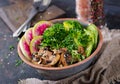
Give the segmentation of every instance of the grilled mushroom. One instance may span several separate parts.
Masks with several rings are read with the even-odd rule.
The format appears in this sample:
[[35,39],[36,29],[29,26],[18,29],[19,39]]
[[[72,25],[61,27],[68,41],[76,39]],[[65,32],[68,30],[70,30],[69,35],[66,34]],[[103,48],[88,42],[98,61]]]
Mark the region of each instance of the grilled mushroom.
[[83,54],[84,52],[84,48],[81,46],[79,46],[78,49],[78,53]]
[[68,66],[68,65],[65,58],[65,54],[63,52],[61,55],[61,59],[60,59],[63,66]]
[[43,66],[47,66],[47,67],[55,65],[60,59],[60,54],[57,53],[55,57],[52,59],[51,63],[49,63]]

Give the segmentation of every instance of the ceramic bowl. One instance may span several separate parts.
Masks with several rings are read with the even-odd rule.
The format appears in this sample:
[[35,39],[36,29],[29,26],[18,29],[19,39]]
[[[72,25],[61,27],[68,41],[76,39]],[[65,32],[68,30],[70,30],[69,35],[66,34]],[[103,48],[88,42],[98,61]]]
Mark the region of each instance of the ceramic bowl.
[[[56,67],[58,68],[54,67],[42,67],[38,65],[36,65],[26,59],[22,53],[19,47],[19,42],[18,45],[18,53],[20,57],[25,63],[34,68],[38,71],[40,75],[44,76],[44,78],[51,80],[56,80],[61,79],[67,77],[68,77],[77,73],[84,70],[90,66],[93,61],[97,58],[97,55],[101,49],[103,42],[103,38],[101,32],[99,28],[97,28],[97,29],[99,33],[99,40],[98,45],[96,49],[89,57],[84,60],[74,64],[67,66],[60,68],[62,67]],[[61,18],[63,19],[59,19],[51,20],[54,24],[55,23],[62,22],[66,20],[76,20],[78,19],[65,18]]]

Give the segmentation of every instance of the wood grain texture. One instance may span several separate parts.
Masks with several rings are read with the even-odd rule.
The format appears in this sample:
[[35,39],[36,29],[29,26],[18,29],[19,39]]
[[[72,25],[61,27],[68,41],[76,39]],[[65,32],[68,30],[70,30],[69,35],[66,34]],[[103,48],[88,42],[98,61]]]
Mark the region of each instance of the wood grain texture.
[[64,11],[56,6],[54,5],[53,5],[49,7],[46,11],[42,13],[38,13],[33,19],[31,22],[32,22],[31,26],[32,26],[37,22],[41,20],[49,20],[54,19],[60,17],[65,14],[65,11]]
[[[5,6],[1,8],[0,9],[0,16],[3,20],[14,33],[20,26],[20,25],[24,23],[24,22],[28,17],[32,7],[32,0],[10,0],[13,4],[6,6]],[[48,20],[53,19],[64,14],[65,14],[65,12],[59,8],[55,6],[54,7],[53,5],[49,7],[46,11],[42,13],[38,13],[32,21],[32,22],[34,25],[37,21],[42,20]]]
[[1,8],[0,9],[0,16],[4,21],[10,28],[13,32],[26,20],[30,11],[32,5],[31,0],[27,0],[27,3],[26,0],[22,1],[24,0],[18,0],[13,2],[15,3]]

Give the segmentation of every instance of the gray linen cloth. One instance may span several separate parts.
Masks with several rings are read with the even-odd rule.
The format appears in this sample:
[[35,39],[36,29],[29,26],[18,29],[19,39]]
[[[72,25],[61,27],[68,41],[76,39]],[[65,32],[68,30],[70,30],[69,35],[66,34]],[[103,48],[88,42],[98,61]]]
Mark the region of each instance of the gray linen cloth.
[[18,84],[108,84],[112,83],[114,84],[115,80],[116,81],[120,82],[120,30],[109,30],[108,28],[104,28],[103,30],[102,28],[102,32],[104,39],[104,43],[98,58],[96,62],[95,60],[90,67],[85,70],[78,73],[70,77],[55,81],[47,80],[42,80],[34,78],[30,78],[22,80],[19,81]]

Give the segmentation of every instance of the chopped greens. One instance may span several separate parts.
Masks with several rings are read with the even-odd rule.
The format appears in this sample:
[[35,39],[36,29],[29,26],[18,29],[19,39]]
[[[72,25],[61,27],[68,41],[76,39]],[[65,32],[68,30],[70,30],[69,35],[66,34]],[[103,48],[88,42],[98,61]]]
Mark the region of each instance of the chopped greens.
[[[78,21],[72,20],[67,20],[69,21],[65,21],[62,23],[56,23],[50,27],[45,30],[43,35],[43,39],[40,45],[40,46],[44,47],[48,46],[52,49],[54,49],[67,48],[69,52],[72,56],[73,60],[72,62],[74,62],[74,60],[78,60],[79,61],[83,60],[87,57],[90,56],[90,55],[97,46],[98,40],[98,32],[96,26],[93,24],[91,24],[87,27],[82,26]],[[83,55],[78,53],[77,48],[78,50],[78,46],[82,46],[85,50],[85,54]]]
[[16,67],[22,64],[24,62],[21,60],[15,60],[16,65],[15,63],[15,65]]
[[17,39],[17,42],[21,41],[20,40],[19,36]]
[[66,31],[70,31],[69,30],[74,28],[75,29],[80,29],[78,30],[82,29],[82,25],[77,21],[73,20],[67,20],[69,21],[65,21],[64,20],[63,25]]
[[10,45],[9,48],[10,51],[14,50],[16,48],[14,46]]
[[64,39],[65,36],[66,38],[67,33],[64,29],[63,25],[62,25],[58,23],[56,24],[55,24],[49,28],[47,29],[46,30],[43,35],[43,40],[41,44],[43,46],[50,46],[52,48],[59,49],[62,45],[62,43],[61,43]]

